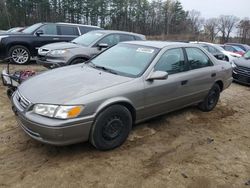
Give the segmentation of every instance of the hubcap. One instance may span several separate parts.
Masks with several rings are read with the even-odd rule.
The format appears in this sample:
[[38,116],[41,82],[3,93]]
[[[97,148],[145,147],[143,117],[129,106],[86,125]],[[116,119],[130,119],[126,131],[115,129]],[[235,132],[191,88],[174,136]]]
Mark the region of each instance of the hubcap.
[[25,49],[21,48],[17,48],[13,50],[12,54],[12,58],[15,62],[19,64],[23,64],[27,62],[28,60],[29,55],[27,51]]
[[209,107],[213,107],[214,104],[215,106],[217,99],[217,97],[218,95],[216,91],[211,91],[208,97],[208,105]]
[[113,117],[107,121],[104,126],[102,131],[103,137],[107,140],[113,140],[120,136],[120,135],[122,131],[123,126],[123,122],[121,121],[119,117]]

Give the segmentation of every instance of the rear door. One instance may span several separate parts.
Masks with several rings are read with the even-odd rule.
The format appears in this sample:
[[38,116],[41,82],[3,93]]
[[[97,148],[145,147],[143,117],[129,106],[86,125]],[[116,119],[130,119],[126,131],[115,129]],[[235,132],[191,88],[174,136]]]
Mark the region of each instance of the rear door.
[[58,35],[57,39],[59,41],[57,42],[70,41],[74,39],[80,35],[80,30],[79,32],[78,26],[70,25],[59,25],[57,26],[58,30]]
[[189,48],[185,48],[186,55],[188,62],[189,66],[188,77],[189,77],[188,82],[188,86],[189,86],[186,91],[190,95],[189,100],[190,104],[193,101],[199,101],[203,100],[214,83],[217,75],[216,69],[209,57],[205,52],[198,48],[194,47],[187,47]]

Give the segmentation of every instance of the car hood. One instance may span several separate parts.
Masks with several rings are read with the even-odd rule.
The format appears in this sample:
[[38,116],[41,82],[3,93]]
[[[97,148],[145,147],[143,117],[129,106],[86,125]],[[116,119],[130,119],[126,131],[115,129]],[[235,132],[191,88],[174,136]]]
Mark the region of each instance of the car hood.
[[47,49],[49,50],[68,49],[76,48],[80,48],[82,47],[81,45],[69,42],[57,42],[59,43],[54,43],[42,46],[41,48]]
[[234,62],[236,65],[245,67],[250,68],[250,59],[246,59],[243,57],[240,58],[235,60]]
[[69,103],[73,100],[81,97],[104,89],[127,82],[133,79],[133,78],[126,77],[113,74],[96,69],[84,64],[79,64],[77,65],[64,67],[44,72],[29,79],[24,82],[18,87],[18,91],[26,98],[34,104],[38,103],[57,104],[62,104]]

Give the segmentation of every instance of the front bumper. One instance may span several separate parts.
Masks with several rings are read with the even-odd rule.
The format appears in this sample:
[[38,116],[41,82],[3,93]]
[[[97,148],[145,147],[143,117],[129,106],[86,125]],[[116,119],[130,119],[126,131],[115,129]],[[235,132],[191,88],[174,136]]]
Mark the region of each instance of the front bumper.
[[36,63],[50,69],[53,68],[55,68],[67,65],[67,61],[63,58],[52,57],[54,58],[49,58],[45,56],[42,56],[38,55],[36,59]]
[[235,70],[233,70],[233,78],[235,82],[236,80],[236,82],[248,85],[250,85],[250,74],[242,74],[238,72]]
[[17,99],[15,93],[12,98],[12,108],[16,116],[17,121],[20,126],[28,135],[34,139],[43,143],[60,146],[64,145],[68,145],[81,142],[88,141],[91,128],[93,122],[93,117],[87,117],[68,120],[51,119],[51,118],[44,117],[37,115],[32,112],[25,111],[19,103],[18,99]]

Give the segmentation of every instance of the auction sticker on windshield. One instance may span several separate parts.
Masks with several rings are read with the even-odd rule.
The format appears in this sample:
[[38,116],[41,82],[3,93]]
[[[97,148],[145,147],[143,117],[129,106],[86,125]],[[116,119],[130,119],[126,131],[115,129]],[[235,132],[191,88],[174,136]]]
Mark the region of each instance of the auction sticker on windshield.
[[154,51],[154,49],[148,48],[139,48],[138,47],[137,52],[148,53],[153,53]]

